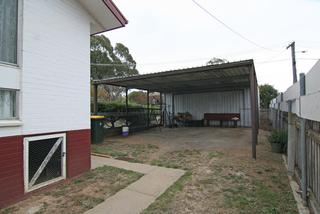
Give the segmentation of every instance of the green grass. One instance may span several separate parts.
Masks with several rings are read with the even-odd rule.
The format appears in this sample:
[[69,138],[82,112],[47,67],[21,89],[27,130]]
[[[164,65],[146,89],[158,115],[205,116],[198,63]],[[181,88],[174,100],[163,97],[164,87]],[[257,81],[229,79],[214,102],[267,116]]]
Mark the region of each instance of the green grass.
[[104,200],[104,198],[100,197],[94,197],[86,195],[78,195],[73,198],[74,204],[75,206],[79,206],[83,207],[88,210],[91,209],[97,205],[103,202]]
[[245,180],[244,176],[240,175],[233,174],[224,176],[221,177],[227,180],[229,180],[233,183],[243,183]]
[[0,210],[0,213],[2,214],[9,214],[14,213],[18,210],[17,209],[16,207],[8,207],[10,208],[6,208],[2,210]]
[[184,151],[179,151],[169,152],[162,155],[157,159],[152,161],[151,164],[153,165],[170,168],[177,168],[187,170],[193,169],[190,165],[195,159],[200,158],[201,154],[202,153],[198,150],[182,150]]
[[125,144],[127,145],[114,143],[112,144],[95,144],[91,145],[91,151],[94,153],[109,155],[117,159],[123,159],[127,161],[134,162],[142,163],[148,156],[158,150],[159,148],[158,146],[150,144]]
[[[224,189],[225,206],[239,210],[239,213],[256,214],[254,213],[269,214],[278,214],[282,213],[287,214],[296,213],[295,202],[290,190],[281,192],[276,192],[270,187],[263,183],[259,181],[255,181],[252,183],[240,182],[235,186],[228,188]],[[288,206],[290,204],[293,206]]]
[[151,165],[160,166],[160,167],[173,168],[177,169],[178,168],[182,168],[182,166],[177,163],[172,162],[168,160],[168,161],[162,159],[160,160],[159,159],[151,161]]
[[187,171],[186,173],[171,186],[153,203],[146,209],[141,213],[144,214],[151,214],[164,213],[168,213],[170,210],[170,202],[172,202],[172,201],[177,194],[179,192],[183,189],[187,181],[191,178],[192,174],[190,171]]
[[215,151],[211,151],[211,153],[210,151],[208,155],[209,159],[215,158],[219,158],[223,156],[223,153],[221,152]]
[[114,150],[111,146],[102,144],[92,144],[91,147],[91,152],[96,153],[108,155],[115,157],[121,157],[129,155],[127,153]]

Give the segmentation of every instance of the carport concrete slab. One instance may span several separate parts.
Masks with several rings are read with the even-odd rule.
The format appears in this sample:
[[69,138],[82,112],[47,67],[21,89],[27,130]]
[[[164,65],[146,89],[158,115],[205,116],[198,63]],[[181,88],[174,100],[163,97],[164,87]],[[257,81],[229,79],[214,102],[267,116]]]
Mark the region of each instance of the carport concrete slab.
[[117,136],[109,137],[104,140],[110,143],[114,143],[123,145],[138,144],[152,144],[157,146],[161,149],[165,149],[167,151],[182,151],[188,149],[190,150],[195,149],[199,150],[234,149],[251,149],[251,136],[252,132],[251,128],[231,128],[209,127],[182,127],[178,128],[162,128],[161,131],[157,128],[155,128],[132,134],[125,138],[121,136]]
[[110,166],[124,169],[134,171],[141,173],[145,175],[135,182],[131,184],[127,187],[114,195],[108,198],[102,203],[86,212],[88,214],[103,214],[107,213],[126,214],[137,214],[144,210],[152,203],[163,193],[176,181],[186,172],[184,170],[176,169],[170,169],[162,167],[152,166],[144,164],[134,163],[108,158],[93,156],[91,158],[91,167],[92,169],[106,165]]

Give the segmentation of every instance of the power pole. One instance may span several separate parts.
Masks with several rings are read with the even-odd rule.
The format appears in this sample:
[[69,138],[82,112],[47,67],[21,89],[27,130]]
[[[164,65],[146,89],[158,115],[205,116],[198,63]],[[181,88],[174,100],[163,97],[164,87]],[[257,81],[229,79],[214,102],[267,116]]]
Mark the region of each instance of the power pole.
[[297,73],[296,64],[295,49],[295,42],[293,41],[292,43],[287,46],[287,50],[288,49],[291,47],[292,60],[293,76],[293,84],[297,82]]

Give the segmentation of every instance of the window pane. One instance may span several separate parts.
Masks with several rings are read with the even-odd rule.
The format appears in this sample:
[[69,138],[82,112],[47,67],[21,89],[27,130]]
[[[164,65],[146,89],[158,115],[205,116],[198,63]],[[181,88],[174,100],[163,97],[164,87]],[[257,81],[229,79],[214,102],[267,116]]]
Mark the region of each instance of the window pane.
[[8,63],[11,63],[16,64],[17,62],[17,31],[18,9],[18,0],[0,0],[0,61]]
[[0,91],[0,119],[11,119],[16,117],[16,93],[15,91],[1,90]]

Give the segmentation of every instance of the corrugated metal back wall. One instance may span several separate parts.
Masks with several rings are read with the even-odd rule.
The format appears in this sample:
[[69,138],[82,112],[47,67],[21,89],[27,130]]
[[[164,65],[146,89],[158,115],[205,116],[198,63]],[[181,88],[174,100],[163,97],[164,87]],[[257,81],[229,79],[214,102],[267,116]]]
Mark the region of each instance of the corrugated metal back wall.
[[[242,90],[236,91],[216,92],[202,93],[175,95],[175,114],[184,112],[188,112],[192,114],[194,120],[199,120],[203,119],[204,113],[240,113],[241,118],[238,124],[240,126],[247,127],[251,126],[250,101],[250,88]],[[166,105],[167,113],[172,112],[172,98],[171,94],[165,94],[164,101]],[[214,123],[214,125],[218,125],[220,123]]]

